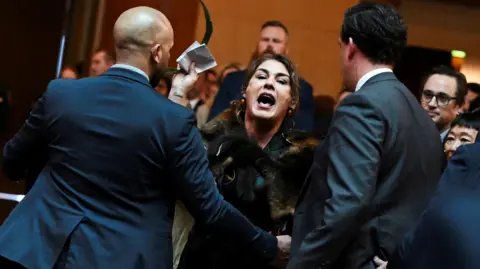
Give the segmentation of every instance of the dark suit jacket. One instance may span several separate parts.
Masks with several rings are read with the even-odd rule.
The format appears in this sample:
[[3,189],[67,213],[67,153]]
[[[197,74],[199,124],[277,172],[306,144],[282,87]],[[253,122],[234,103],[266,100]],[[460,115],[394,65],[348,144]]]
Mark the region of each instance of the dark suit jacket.
[[[225,78],[222,86],[219,90],[217,96],[216,96],[209,113],[208,120],[211,120],[221,113],[226,109],[230,107],[230,102],[234,100],[239,100],[241,97],[242,86],[244,85],[247,74],[246,69],[241,71],[233,72],[229,74]],[[301,130],[309,132],[313,132],[315,113],[315,106],[313,96],[313,90],[311,85],[305,80],[301,79],[300,82],[300,94],[299,98],[300,102],[299,106],[293,117],[295,124],[295,129]]]
[[402,243],[389,260],[388,269],[423,269],[427,268],[444,269],[475,269],[480,268],[480,186],[480,143],[460,147],[450,161],[441,179],[437,193],[419,222],[405,237]]
[[23,127],[5,147],[3,163],[6,174],[14,180],[21,178],[36,160],[31,152],[48,144],[48,160],[33,187],[0,228],[0,255],[30,268],[115,268],[172,268],[172,256],[171,233],[175,199],[181,199],[198,223],[207,225],[231,238],[252,248],[254,253],[270,260],[276,255],[276,238],[255,227],[233,207],[223,200],[216,187],[208,165],[206,153],[194,116],[190,110],[173,103],[153,90],[145,77],[135,72],[113,67],[102,76],[77,80],[55,80],[50,83],[46,92],[38,102]]
[[399,82],[393,73],[381,73],[369,79],[360,90],[348,96],[342,101],[335,114],[328,135],[317,151],[313,164],[298,202],[294,219],[292,250],[292,260],[287,268],[336,268],[347,269],[374,268],[372,261],[374,255],[389,257],[405,232],[412,225],[427,205],[429,195],[435,188],[440,177],[443,154],[436,127],[430,118],[407,88]]

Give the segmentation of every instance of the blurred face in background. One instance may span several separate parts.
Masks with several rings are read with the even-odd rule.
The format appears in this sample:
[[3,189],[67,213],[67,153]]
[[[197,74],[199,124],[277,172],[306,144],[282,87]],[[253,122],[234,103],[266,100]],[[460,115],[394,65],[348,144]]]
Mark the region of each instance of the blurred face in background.
[[67,67],[62,70],[60,77],[66,79],[78,79],[78,76],[76,72],[70,68]]
[[288,37],[287,34],[283,28],[279,27],[272,26],[268,26],[261,30],[260,34],[260,38],[253,58],[257,58],[264,55],[272,55],[276,54],[285,55],[288,53],[287,41]]
[[463,112],[467,112],[469,110],[471,102],[479,96],[478,94],[470,90],[469,89],[465,97],[465,102],[462,108]]
[[342,91],[338,97],[337,102],[335,107],[337,107],[341,102],[341,101],[349,95],[353,93],[349,91],[343,91],[343,93]]
[[91,76],[97,76],[105,72],[106,71],[114,64],[113,61],[107,59],[107,56],[105,51],[101,51],[96,53],[95,53],[91,60],[90,73]]
[[217,77],[215,73],[208,73],[205,80],[203,88],[204,93],[205,92],[206,97],[214,96],[217,94],[218,90]]
[[165,96],[168,96],[169,92],[170,91],[169,86],[165,78],[161,78],[157,86],[155,88],[156,91],[161,94]]
[[456,125],[450,130],[445,142],[444,149],[447,156],[447,160],[450,160],[453,155],[459,146],[463,145],[472,144],[474,143],[476,139],[478,134],[478,130],[466,126]]

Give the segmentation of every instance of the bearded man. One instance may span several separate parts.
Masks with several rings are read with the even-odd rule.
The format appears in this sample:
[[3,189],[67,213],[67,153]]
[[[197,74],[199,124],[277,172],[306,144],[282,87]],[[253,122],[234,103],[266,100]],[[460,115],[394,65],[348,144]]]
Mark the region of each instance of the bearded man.
[[[288,52],[288,43],[289,33],[287,28],[280,21],[268,21],[261,26],[260,37],[256,49],[252,56],[250,62],[264,55],[271,55],[278,54],[287,56]],[[221,88],[220,88],[211,108],[208,119],[209,120],[213,119],[230,106],[231,101],[240,99],[244,81],[247,75],[246,69],[228,74],[225,78]],[[308,82],[300,78],[300,97],[298,109],[292,119],[292,125],[294,124],[295,129],[312,133],[314,125],[315,107],[313,96],[313,88]]]

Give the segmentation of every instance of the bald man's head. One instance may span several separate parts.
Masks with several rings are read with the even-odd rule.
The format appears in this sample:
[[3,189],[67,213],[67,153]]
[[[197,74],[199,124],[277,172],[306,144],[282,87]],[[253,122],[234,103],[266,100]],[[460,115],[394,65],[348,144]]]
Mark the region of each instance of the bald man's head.
[[151,78],[157,76],[159,72],[162,73],[166,70],[170,54],[170,50],[173,45],[173,29],[168,19],[158,10],[148,7],[134,7],[122,13],[117,20],[114,27],[114,34],[117,56],[117,62],[122,63],[140,65],[138,67],[147,72]]
[[160,11],[147,7],[134,7],[122,13],[117,20],[114,27],[114,37],[117,48],[124,49],[139,49],[148,48],[156,43],[167,44],[173,40],[173,30],[169,21]]

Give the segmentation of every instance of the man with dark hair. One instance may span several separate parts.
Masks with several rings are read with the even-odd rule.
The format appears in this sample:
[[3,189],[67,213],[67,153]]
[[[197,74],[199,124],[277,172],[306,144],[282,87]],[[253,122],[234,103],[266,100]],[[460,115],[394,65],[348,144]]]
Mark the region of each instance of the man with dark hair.
[[98,49],[95,53],[92,58],[91,62],[90,71],[90,76],[97,76],[104,73],[106,71],[114,64],[115,64],[115,58],[113,54],[108,51],[103,49]]
[[442,149],[435,126],[411,92],[392,74],[393,67],[407,43],[407,27],[400,15],[391,5],[362,2],[348,9],[345,14],[339,41],[341,49],[342,70],[345,88],[355,92],[344,99],[337,108],[327,136],[317,151],[295,211],[293,227],[291,260],[288,269],[300,268],[304,269],[323,268],[359,269],[374,268],[373,256],[389,257],[408,228],[412,226],[426,206],[440,176],[442,165]]
[[[260,37],[255,51],[252,55],[251,61],[258,58],[263,55],[271,55],[275,54],[288,55],[288,44],[289,32],[285,25],[278,21],[268,21],[261,26]],[[232,72],[226,76],[209,112],[208,120],[212,119],[230,106],[231,101],[240,99],[242,88],[244,85],[247,74],[247,70]],[[314,123],[315,111],[315,106],[313,96],[313,90],[311,85],[306,81],[300,78],[300,98],[298,110],[294,113],[293,118],[296,129],[312,132]]]
[[468,83],[467,86],[467,93],[465,97],[465,102],[462,110],[465,112],[470,111],[470,105],[473,101],[474,100],[478,98],[480,94],[480,84],[476,83]]
[[461,111],[464,103],[467,90],[467,82],[465,77],[463,74],[445,66],[439,66],[431,70],[425,77],[423,85],[423,89],[421,99],[421,105],[428,113],[436,125],[440,133],[441,141],[443,141],[449,129],[452,122]]

